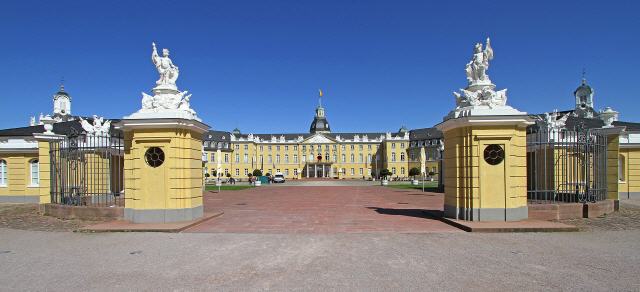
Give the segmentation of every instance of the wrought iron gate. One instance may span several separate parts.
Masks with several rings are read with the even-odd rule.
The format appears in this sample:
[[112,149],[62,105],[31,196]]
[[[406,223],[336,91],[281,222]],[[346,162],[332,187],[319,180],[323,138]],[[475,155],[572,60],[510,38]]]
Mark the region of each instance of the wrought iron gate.
[[51,203],[81,206],[101,206],[105,207],[118,206],[124,206],[123,176],[124,156],[124,146],[121,134],[111,134],[101,135],[72,133],[63,139],[50,142],[51,178]]
[[530,203],[578,202],[582,203],[606,200],[606,155],[607,149],[606,136],[596,129],[586,129],[579,127],[573,130],[561,129],[550,127],[533,127],[527,130],[527,187],[528,199]]

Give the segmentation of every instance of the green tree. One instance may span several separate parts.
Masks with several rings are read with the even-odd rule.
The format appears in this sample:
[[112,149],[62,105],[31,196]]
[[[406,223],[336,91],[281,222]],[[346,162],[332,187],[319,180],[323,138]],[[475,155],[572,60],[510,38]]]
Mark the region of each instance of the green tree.
[[420,175],[420,170],[418,168],[414,167],[409,170],[409,176],[412,176],[414,180],[416,178],[414,177]]
[[387,169],[385,168],[380,171],[380,176],[385,179],[387,179],[387,177],[391,175],[391,172]]
[[257,177],[259,176],[262,176],[262,171],[258,169],[255,169],[252,174],[254,174],[252,175]]

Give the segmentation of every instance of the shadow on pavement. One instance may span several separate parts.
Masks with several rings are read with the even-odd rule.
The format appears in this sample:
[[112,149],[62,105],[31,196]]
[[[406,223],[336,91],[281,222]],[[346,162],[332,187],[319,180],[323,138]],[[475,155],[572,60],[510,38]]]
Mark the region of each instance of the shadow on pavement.
[[394,215],[414,217],[428,219],[440,219],[443,215],[443,211],[439,210],[417,209],[401,209],[387,208],[371,207],[367,207],[367,208],[375,211],[380,214],[389,215]]

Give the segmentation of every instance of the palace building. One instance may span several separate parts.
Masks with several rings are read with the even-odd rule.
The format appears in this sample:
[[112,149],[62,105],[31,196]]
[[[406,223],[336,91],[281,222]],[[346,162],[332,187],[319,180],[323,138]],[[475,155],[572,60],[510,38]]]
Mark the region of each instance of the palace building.
[[257,168],[264,174],[282,173],[287,179],[316,178],[358,179],[379,177],[381,169],[390,170],[392,177],[405,178],[409,177],[409,169],[413,167],[420,169],[420,147],[429,147],[427,164],[432,177],[437,175],[437,162],[440,156],[437,146],[441,144],[441,133],[434,129],[421,129],[410,131],[403,126],[396,132],[372,132],[350,133],[332,132],[324,107],[320,103],[316,108],[308,133],[278,133],[264,134],[252,133],[246,134],[237,129],[231,132],[211,131],[205,135],[203,160],[205,161],[205,171],[211,175],[217,175],[245,178]]

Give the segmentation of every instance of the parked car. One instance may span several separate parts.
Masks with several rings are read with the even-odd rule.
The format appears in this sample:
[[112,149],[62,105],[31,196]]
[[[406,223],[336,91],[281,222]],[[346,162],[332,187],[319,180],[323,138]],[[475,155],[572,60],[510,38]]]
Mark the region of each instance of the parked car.
[[274,182],[272,183],[283,183],[285,182],[285,178],[283,174],[281,173],[276,173],[273,177],[272,181]]

